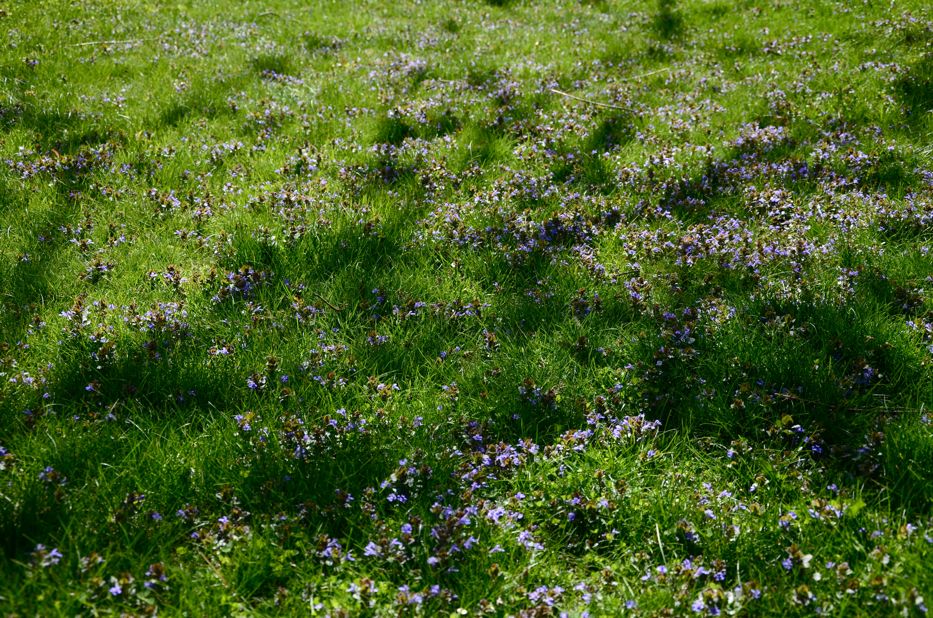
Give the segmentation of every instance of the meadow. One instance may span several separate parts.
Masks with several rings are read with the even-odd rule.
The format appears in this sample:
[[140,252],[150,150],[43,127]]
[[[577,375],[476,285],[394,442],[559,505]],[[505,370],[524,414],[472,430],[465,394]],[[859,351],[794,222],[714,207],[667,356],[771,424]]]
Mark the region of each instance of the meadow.
[[187,616],[922,616],[933,596],[933,12],[922,0],[404,0],[392,1],[6,0],[0,6],[0,607],[3,616],[146,615]]

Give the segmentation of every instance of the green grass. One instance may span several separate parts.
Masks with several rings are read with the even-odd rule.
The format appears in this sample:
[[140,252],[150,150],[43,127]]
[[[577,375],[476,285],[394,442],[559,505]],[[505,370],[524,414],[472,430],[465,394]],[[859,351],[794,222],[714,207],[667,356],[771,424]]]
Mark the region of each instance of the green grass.
[[0,8],[0,467],[0,610],[6,615],[614,615],[922,615],[933,593],[930,529],[933,500],[933,148],[933,21],[924,3],[651,1],[199,2],[14,2]]

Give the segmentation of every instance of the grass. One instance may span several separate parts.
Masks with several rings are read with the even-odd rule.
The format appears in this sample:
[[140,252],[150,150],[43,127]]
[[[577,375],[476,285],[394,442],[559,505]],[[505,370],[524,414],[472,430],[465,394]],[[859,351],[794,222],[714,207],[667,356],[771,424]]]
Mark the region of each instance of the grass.
[[930,598],[933,365],[931,20],[924,3],[640,1],[263,2],[10,2],[0,13],[6,44],[0,54],[0,603],[4,615],[619,615],[922,615]]

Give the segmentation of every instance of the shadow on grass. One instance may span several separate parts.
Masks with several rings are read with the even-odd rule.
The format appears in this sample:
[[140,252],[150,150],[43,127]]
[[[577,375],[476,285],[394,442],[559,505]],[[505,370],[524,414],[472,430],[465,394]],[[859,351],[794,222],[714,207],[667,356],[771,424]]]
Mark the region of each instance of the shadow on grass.
[[[3,273],[2,296],[0,300],[5,309],[0,320],[0,340],[13,344],[23,337],[33,313],[38,311],[44,304],[58,299],[61,291],[56,285],[55,273],[69,247],[67,240],[56,230],[59,226],[71,223],[77,211],[72,200],[59,200],[70,207],[61,207],[50,211],[49,220],[27,219],[25,223],[30,237],[9,269]],[[11,218],[20,218],[27,210],[26,199],[20,187],[8,187],[0,201],[3,215]],[[59,186],[59,191],[66,191],[65,187]]]
[[929,118],[933,113],[933,55],[928,53],[910,67],[897,81],[895,85],[895,92],[906,109],[908,121],[914,125],[918,125],[929,122]]
[[[687,360],[666,361],[660,368],[645,357],[655,352],[653,346],[645,345],[641,354],[647,370],[645,401],[654,415],[669,424],[688,426],[693,434],[711,434],[724,439],[737,436],[753,437],[754,428],[767,428],[787,413],[807,431],[817,431],[825,445],[824,455],[845,467],[880,421],[933,395],[922,382],[923,370],[907,348],[889,342],[892,333],[867,301],[858,312],[849,306],[810,302],[793,305],[761,305],[751,311],[745,321],[709,340],[697,340],[698,355]],[[789,322],[805,327],[805,334],[792,337],[773,325]],[[702,405],[698,392],[710,391],[709,405]],[[761,313],[757,323],[753,321],[755,313]]]
[[682,36],[684,31],[684,19],[677,7],[677,0],[658,0],[657,5],[657,10],[654,16],[653,23],[653,30],[664,40],[670,40],[678,38]]

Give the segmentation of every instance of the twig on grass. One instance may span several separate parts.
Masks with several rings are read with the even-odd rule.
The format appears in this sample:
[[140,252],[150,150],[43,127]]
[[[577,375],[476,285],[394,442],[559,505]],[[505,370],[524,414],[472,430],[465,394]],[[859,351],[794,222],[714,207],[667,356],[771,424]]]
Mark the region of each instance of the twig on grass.
[[334,305],[330,302],[321,294],[317,292],[312,292],[318,299],[324,303],[334,311],[341,311],[341,308]]
[[663,564],[666,564],[666,557],[665,557],[663,545],[658,524],[655,522],[656,537],[658,542],[661,555]]
[[[575,100],[596,106],[624,111],[628,111],[627,108],[580,97],[555,88],[549,88],[550,92]],[[623,78],[623,81],[632,81],[663,72],[671,71],[671,66],[656,70],[627,78]]]
[[550,91],[559,95],[595,106],[620,110],[625,110],[626,108],[614,105],[586,99],[554,88],[549,88]]
[[114,40],[99,40],[82,42],[65,45],[64,47],[79,47],[99,45],[107,45],[120,44],[137,43],[154,40],[160,38],[157,36],[155,37],[151,37],[134,39]]

